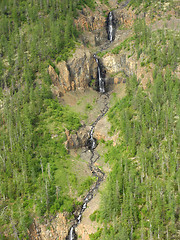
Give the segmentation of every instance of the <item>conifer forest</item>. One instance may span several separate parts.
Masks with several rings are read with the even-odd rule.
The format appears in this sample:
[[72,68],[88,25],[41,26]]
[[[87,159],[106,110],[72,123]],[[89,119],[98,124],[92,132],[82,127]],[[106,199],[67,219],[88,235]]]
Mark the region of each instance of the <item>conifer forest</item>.
[[[179,169],[180,117],[180,3],[176,0],[108,0],[0,0],[0,240],[26,239],[103,240],[180,240],[180,173]],[[61,225],[56,219],[63,219]],[[41,229],[38,233],[37,228]]]

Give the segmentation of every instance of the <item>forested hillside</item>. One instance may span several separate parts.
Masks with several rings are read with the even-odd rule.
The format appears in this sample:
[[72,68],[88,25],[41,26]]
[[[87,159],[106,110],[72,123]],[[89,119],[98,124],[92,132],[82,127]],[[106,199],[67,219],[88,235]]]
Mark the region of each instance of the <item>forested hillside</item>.
[[86,4],[93,8],[93,1],[46,0],[24,1],[4,0],[0,2],[0,123],[0,238],[5,240],[8,235],[8,239],[28,239],[27,229],[32,222],[34,216],[44,216],[49,214],[53,214],[58,210],[72,211],[73,207],[76,202],[68,196],[70,186],[74,184],[77,186],[76,178],[72,171],[68,153],[64,146],[65,138],[64,129],[66,128],[71,131],[79,128],[81,124],[78,116],[66,107],[60,106],[58,102],[52,98],[52,94],[50,89],[51,81],[47,71],[48,64],[54,61],[59,61],[67,58],[76,44],[78,33],[73,23],[73,19],[77,16],[77,10],[82,8]]
[[[84,240],[80,230],[88,235],[88,239],[112,240],[155,239],[180,239],[179,204],[180,178],[179,174],[180,110],[179,103],[180,77],[180,31],[171,19],[179,18],[180,12],[177,0],[131,0],[127,1],[117,0],[0,0],[0,7],[0,239],[41,239],[32,237],[32,232],[38,232],[38,226],[32,227],[35,221],[45,226],[52,239],[64,238],[70,229],[77,233],[78,239]],[[84,225],[77,229],[74,223],[82,223],[83,218],[102,181],[104,182],[101,192],[101,201],[95,203],[96,210],[88,219],[93,227],[89,229]],[[65,213],[66,233],[61,224],[57,237],[52,236],[56,229],[48,223],[57,218],[59,212]],[[79,146],[77,130],[83,126],[84,135],[94,144],[92,149],[88,146]],[[60,77],[67,77],[66,82],[72,87],[60,89],[59,94],[52,90],[60,84]],[[112,39],[108,39],[108,17],[111,10],[111,30],[114,35]],[[101,93],[97,92],[98,79],[105,81],[105,88]],[[99,134],[96,123],[108,125],[103,134]],[[77,146],[72,149],[68,148],[68,139],[77,141]],[[58,62],[62,62],[61,71],[57,68]],[[126,89],[122,96],[120,87]],[[97,139],[92,138],[95,131]],[[138,70],[141,74],[137,76]],[[158,23],[162,20],[163,24]]]
[[111,122],[111,135],[118,131],[120,144],[114,147],[112,142],[106,143],[108,150],[104,160],[112,166],[112,171],[108,177],[106,188],[103,192],[100,210],[94,213],[91,217],[101,223],[103,223],[104,228],[100,228],[98,232],[91,235],[91,239],[125,239],[179,239],[179,209],[178,205],[179,201],[179,183],[180,178],[179,173],[179,143],[180,125],[179,116],[180,112],[179,99],[180,82],[174,71],[179,64],[180,60],[180,49],[179,45],[180,37],[178,32],[166,30],[164,29],[152,32],[143,20],[137,20],[134,25],[134,36],[125,41],[119,46],[112,50],[112,54],[117,54],[123,49],[129,48],[133,50],[137,57],[137,62],[143,53],[141,66],[151,70],[150,63],[154,63],[153,76],[153,82],[147,84],[146,89],[142,88],[140,80],[138,81],[136,75],[127,79],[126,88],[126,96],[121,100],[116,99],[116,103],[108,112],[109,121]]

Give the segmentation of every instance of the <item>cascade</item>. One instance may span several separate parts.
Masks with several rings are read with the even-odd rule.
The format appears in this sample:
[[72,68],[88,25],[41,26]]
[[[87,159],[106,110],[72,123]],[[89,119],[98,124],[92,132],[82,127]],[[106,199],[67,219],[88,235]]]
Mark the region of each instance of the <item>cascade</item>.
[[94,53],[94,57],[98,65],[98,73],[99,87],[99,92],[101,93],[105,93],[105,83],[103,78],[102,77],[101,70],[100,66],[99,61]]
[[92,148],[92,150],[96,148],[96,141],[93,137],[94,127],[93,125],[91,128],[90,134],[89,143],[88,145],[91,150]]
[[75,231],[75,227],[73,226],[72,226],[69,232],[69,235],[68,236],[70,237],[65,239],[72,240],[76,240],[77,238]]
[[66,240],[77,240],[77,236],[75,230],[75,229],[81,221],[83,213],[87,207],[87,204],[90,202],[94,195],[96,191],[99,187],[104,178],[104,173],[98,168],[94,166],[94,164],[97,160],[100,157],[98,157],[94,160],[95,155],[94,152],[94,151],[96,147],[96,141],[93,137],[94,129],[96,125],[99,121],[107,112],[109,108],[108,105],[108,101],[109,95],[107,94],[105,95],[101,95],[102,98],[104,96],[104,107],[102,111],[101,115],[99,115],[95,122],[91,125],[91,129],[89,135],[89,139],[87,144],[92,154],[90,160],[89,167],[92,173],[92,175],[96,177],[97,179],[95,184],[90,190],[87,194],[83,201],[83,205],[82,205],[80,210],[79,211],[78,216],[75,217],[75,222],[71,227],[69,231],[68,235],[66,238]]

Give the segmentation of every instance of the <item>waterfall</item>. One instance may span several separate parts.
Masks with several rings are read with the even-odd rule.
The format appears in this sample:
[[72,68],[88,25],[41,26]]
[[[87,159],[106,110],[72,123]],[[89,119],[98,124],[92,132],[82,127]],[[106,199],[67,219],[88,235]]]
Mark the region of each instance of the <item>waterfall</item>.
[[77,239],[74,226],[72,226],[69,233],[69,239],[67,240],[76,240]]
[[90,133],[90,137],[89,141],[90,139],[90,146],[91,144],[90,148],[92,149],[95,149],[96,147],[96,142],[94,138],[93,139],[94,126],[92,126]]
[[100,66],[99,61],[96,56],[95,54],[94,57],[98,65],[98,73],[99,87],[99,92],[101,93],[105,93],[105,83],[103,78],[102,77],[101,70]]
[[111,43],[114,39],[115,37],[115,21],[114,17],[113,12],[109,12],[107,19],[107,28],[108,40],[110,40]]
[[110,36],[108,36],[111,43],[113,40],[113,17],[112,12],[110,12],[108,18],[108,34]]

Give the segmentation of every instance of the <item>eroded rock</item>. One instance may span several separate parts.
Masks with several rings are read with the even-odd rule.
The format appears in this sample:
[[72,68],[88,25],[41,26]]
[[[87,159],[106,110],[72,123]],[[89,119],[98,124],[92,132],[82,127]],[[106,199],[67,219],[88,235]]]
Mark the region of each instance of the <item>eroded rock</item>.
[[106,68],[106,72],[110,74],[115,73],[123,72],[128,76],[132,75],[135,69],[135,62],[132,60],[128,58],[127,53],[117,55],[109,53],[110,54],[106,54],[102,59],[103,66]]
[[85,147],[87,143],[87,141],[89,137],[89,135],[90,127],[86,126],[84,126],[80,128],[76,133],[72,134],[71,135],[67,129],[65,132],[67,139],[67,141],[65,143],[66,148],[69,149],[77,149],[83,147]]
[[74,82],[76,90],[77,89],[83,89],[87,88],[89,83],[92,78],[96,78],[97,74],[97,65],[94,60],[92,55],[89,50],[88,50],[84,48],[80,48],[76,50],[73,56],[67,63],[69,67],[70,75],[71,73],[71,78]]
[[57,67],[59,71],[59,79],[60,83],[63,87],[65,91],[70,91],[72,89],[71,84],[70,74],[66,63],[65,61],[61,61],[63,62],[59,62],[57,65]]
[[83,47],[82,48],[78,48],[73,55],[73,57],[66,62],[64,60],[63,62],[59,62],[56,66],[59,71],[59,76],[56,72],[54,68],[50,65],[49,66],[48,71],[51,78],[53,85],[57,88],[52,88],[54,91],[55,95],[61,95],[60,93],[64,94],[65,92],[78,89],[86,89],[89,85],[90,81],[93,79],[97,79],[97,64],[93,56],[88,49],[87,49]]
[[30,240],[41,240],[39,239],[45,240],[49,240],[49,239],[53,240],[60,239],[64,240],[67,235],[68,231],[68,226],[66,218],[64,214],[62,213],[58,213],[57,216],[50,220],[46,220],[44,223],[40,223],[39,219],[38,218],[34,219],[33,225],[32,223],[30,227],[29,226],[28,235]]

